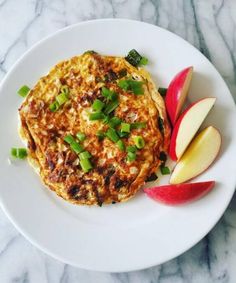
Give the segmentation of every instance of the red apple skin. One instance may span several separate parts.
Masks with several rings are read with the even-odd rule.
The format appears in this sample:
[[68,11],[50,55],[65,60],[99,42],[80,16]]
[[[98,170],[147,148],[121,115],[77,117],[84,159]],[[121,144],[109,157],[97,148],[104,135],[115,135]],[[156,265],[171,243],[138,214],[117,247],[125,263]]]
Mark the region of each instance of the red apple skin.
[[215,181],[205,181],[207,182],[187,183],[180,184],[174,185],[166,185],[149,188],[144,189],[144,192],[151,198],[159,202],[169,205],[179,205],[191,202],[201,198],[211,191],[214,187],[215,185]]
[[185,85],[188,76],[191,76],[190,79],[191,80],[193,70],[193,66],[190,66],[181,71],[173,78],[168,87],[166,96],[165,100],[166,108],[173,127],[180,113],[188,92],[188,88],[183,94],[184,87],[184,83]]
[[176,149],[176,141],[179,128],[182,121],[187,112],[197,103],[209,97],[205,97],[193,103],[181,114],[174,127],[172,131],[170,143],[169,150],[169,154],[170,158],[174,161],[177,161],[178,159],[175,149]]

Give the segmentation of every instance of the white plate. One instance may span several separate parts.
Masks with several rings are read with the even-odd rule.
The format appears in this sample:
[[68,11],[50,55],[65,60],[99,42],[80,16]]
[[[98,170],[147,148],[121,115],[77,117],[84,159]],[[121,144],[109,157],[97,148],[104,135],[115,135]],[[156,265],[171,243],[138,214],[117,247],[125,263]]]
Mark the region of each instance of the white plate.
[[[108,19],[86,22],[69,27],[40,42],[28,51],[15,65],[7,75],[2,83],[0,91],[0,111],[1,115],[0,130],[1,134],[0,143],[0,162],[1,166],[0,177],[0,196],[2,207],[10,219],[17,228],[28,240],[48,254],[66,263],[87,269],[120,272],[141,269],[162,263],[179,255],[194,245],[208,233],[219,219],[225,210],[234,192],[236,181],[235,167],[236,157],[236,116],[235,105],[228,89],[218,72],[202,54],[188,43],[174,34],[155,26],[139,22],[127,20],[112,20]],[[26,162],[15,162],[10,166],[7,161],[11,147],[22,145],[17,133],[17,109],[22,100],[16,93],[18,88],[24,84],[31,86],[55,64],[59,61],[92,49],[103,54],[108,54],[124,56],[133,47],[150,59],[148,68],[156,82],[161,86],[167,86],[170,80],[175,74],[186,66],[193,65],[195,70],[190,93],[190,102],[208,96],[217,96],[216,105],[207,119],[206,124],[213,124],[222,132],[223,144],[221,153],[216,163],[195,181],[216,179],[217,183],[216,189],[204,198],[194,203],[179,207],[170,207],[162,205],[149,199],[141,192],[131,200],[126,203],[99,207],[83,207],[71,205],[58,197],[43,186],[38,177]]]

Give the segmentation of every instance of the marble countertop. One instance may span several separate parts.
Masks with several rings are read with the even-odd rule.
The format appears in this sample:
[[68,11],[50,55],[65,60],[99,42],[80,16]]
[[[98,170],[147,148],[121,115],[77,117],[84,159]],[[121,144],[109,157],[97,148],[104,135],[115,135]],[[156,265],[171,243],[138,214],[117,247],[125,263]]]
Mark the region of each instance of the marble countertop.
[[[100,18],[126,18],[140,20],[163,27],[181,36],[199,49],[215,66],[224,78],[236,100],[236,0],[99,0],[0,0],[0,79],[2,79],[15,61],[31,46],[42,38],[64,27],[81,21]],[[101,283],[183,283],[236,282],[236,195],[224,215],[215,227],[200,243],[184,254],[162,265],[136,272],[115,274],[87,271],[66,265],[46,255],[33,246],[19,234],[19,233],[0,210],[0,283],[16,282],[21,283],[58,283],[92,282]]]

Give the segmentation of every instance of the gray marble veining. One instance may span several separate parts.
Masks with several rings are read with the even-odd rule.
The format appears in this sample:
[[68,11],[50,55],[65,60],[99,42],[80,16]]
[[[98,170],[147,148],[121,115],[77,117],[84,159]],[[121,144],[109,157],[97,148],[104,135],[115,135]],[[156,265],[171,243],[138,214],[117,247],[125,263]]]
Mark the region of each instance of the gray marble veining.
[[[99,18],[129,18],[143,21],[163,27],[181,36],[199,49],[215,66],[226,81],[236,100],[236,0],[116,0],[22,0],[0,0],[0,80],[16,60],[29,48],[40,39],[64,27],[81,21]],[[76,282],[119,283],[197,283],[225,282],[236,283],[236,197],[235,196],[229,207],[222,218],[216,226],[200,243],[184,254],[160,266],[155,267],[140,271],[116,274],[93,272],[75,268],[56,261],[35,248],[21,236],[7,219],[5,215],[0,210],[0,283],[12,282],[23,283],[29,282],[38,283],[72,283]]]

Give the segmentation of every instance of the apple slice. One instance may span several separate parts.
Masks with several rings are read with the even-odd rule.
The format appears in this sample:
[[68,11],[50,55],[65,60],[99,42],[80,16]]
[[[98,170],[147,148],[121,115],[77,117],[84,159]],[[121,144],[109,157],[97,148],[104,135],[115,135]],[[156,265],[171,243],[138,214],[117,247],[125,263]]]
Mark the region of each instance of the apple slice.
[[213,162],[217,156],[219,152],[221,144],[221,136],[219,132],[215,127],[209,126],[199,133],[198,135],[192,142],[188,148],[175,167],[170,179],[170,184],[177,184],[182,183],[195,177],[205,171]]
[[215,184],[215,181],[205,181],[207,182],[189,183],[173,185],[165,185],[151,188],[147,188],[143,191],[151,198],[157,201],[170,205],[178,205],[190,202],[198,199],[202,197],[212,190]]
[[184,103],[189,90],[189,87],[191,82],[193,71],[193,67],[191,66],[187,68],[186,68],[180,72],[173,78],[168,87],[166,96],[165,101],[167,111],[173,127],[181,111],[182,107]]
[[193,138],[200,127],[202,123],[213,106],[217,98],[212,97],[208,97],[200,100],[194,103],[187,108],[182,114],[175,125],[172,134],[170,144],[169,154],[172,160],[176,161],[180,158]]

